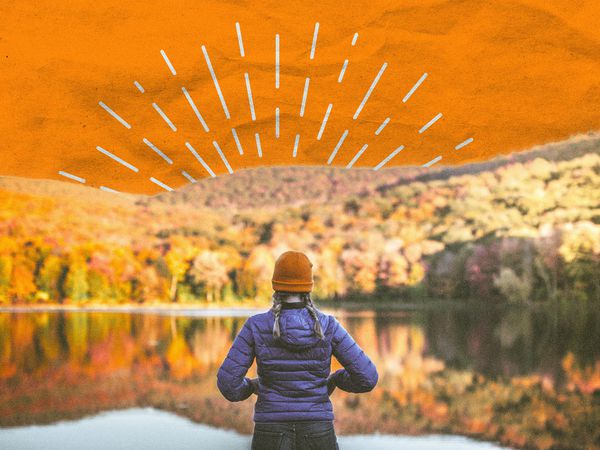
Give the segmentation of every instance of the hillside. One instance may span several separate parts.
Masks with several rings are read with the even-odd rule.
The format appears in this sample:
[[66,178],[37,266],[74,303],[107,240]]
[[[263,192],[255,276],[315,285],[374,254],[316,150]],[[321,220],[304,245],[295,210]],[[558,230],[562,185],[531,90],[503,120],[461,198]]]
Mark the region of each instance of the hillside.
[[315,263],[315,296],[324,299],[379,299],[468,298],[486,301],[547,301],[553,299],[600,299],[598,276],[600,244],[600,137],[588,135],[487,162],[456,168],[443,167],[373,170],[351,170],[307,167],[267,168],[242,171],[232,176],[201,181],[182,190],[153,197],[112,194],[73,184],[0,177],[0,302],[58,302],[201,301],[229,303],[267,297],[270,292],[270,272],[277,255],[288,248],[303,249]]
[[198,183],[189,185],[173,193],[161,194],[139,201],[144,204],[159,202],[167,204],[191,204],[195,206],[203,205],[213,208],[233,208],[238,209],[287,205],[296,206],[312,202],[339,202],[353,195],[372,196],[376,191],[384,192],[394,186],[419,181],[444,180],[454,176],[479,173],[495,170],[504,165],[530,161],[536,158],[542,158],[549,161],[569,160],[590,152],[600,152],[600,134],[591,133],[587,135],[579,135],[565,141],[539,146],[527,151],[514,153],[481,163],[466,164],[459,167],[446,167],[440,164],[429,168],[413,167],[392,167],[374,171],[368,168],[358,168],[350,170],[328,167],[269,167],[248,169],[237,171],[233,177],[224,176],[204,179]]

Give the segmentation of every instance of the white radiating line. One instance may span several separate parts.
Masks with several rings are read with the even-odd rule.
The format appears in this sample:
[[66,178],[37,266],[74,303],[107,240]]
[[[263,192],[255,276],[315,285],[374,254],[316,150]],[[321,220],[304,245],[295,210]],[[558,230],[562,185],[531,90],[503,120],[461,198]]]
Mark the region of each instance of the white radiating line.
[[64,171],[59,171],[58,174],[65,177],[81,183],[85,183],[86,181],[84,178],[74,175]]
[[317,140],[321,140],[321,138],[323,133],[330,114],[332,108],[332,104],[330,102],[327,109],[325,114],[320,128],[317,136]]
[[358,32],[356,32],[353,37],[351,46],[355,46],[356,43],[358,38]]
[[356,154],[346,167],[346,169],[347,169],[351,168],[358,159],[366,149],[368,146],[368,144],[365,144]]
[[208,165],[192,146],[189,142],[184,143],[186,146],[190,151],[202,165],[205,169],[211,176],[212,177],[216,177],[215,173],[212,170]]
[[442,113],[438,113],[438,114],[422,127],[419,131],[419,133],[423,133],[425,131],[442,117]]
[[242,147],[236,131],[235,128],[232,128],[231,130],[237,147],[240,155],[243,155],[243,149]]
[[255,137],[258,154],[261,159],[262,157],[262,151],[259,134],[257,133],[255,133]]
[[109,107],[102,101],[100,101],[99,104],[102,108],[106,110],[109,114],[119,121],[120,123],[126,127],[126,128],[131,129],[131,125]]
[[233,171],[227,159],[224,154],[219,145],[216,141],[213,141],[213,145],[216,149],[225,165],[230,175],[234,172]]
[[279,80],[280,74],[280,39],[279,34],[276,34],[275,43],[275,66],[276,64],[275,73],[275,85],[276,89],[279,89],[280,83],[280,78]]
[[152,103],[152,105],[159,114],[172,130],[172,131],[176,132],[178,130],[177,129],[173,123],[168,117],[156,103]]
[[381,132],[387,125],[390,121],[390,117],[389,117],[387,118],[386,118],[375,132],[375,135],[379,135]]
[[276,138],[279,138],[280,134],[280,111],[279,107],[277,107],[275,113],[275,134]]
[[100,186],[99,189],[103,191],[114,193],[120,193],[120,191],[115,190],[111,188],[104,186]]
[[375,171],[379,170],[382,167],[393,158],[396,154],[400,152],[404,147],[402,144],[401,146],[397,148],[393,151],[383,160],[376,166],[372,169]]
[[442,156],[437,156],[437,157],[426,163],[421,166],[424,167],[429,167],[434,164],[438,161],[442,159]]
[[254,122],[256,119],[255,111],[254,106],[253,99],[250,82],[248,73],[244,73],[246,85],[248,98],[251,113],[251,117]]
[[181,171],[181,172],[183,176],[187,179],[192,183],[196,183],[198,181],[193,177],[190,174],[184,170]]
[[342,80],[344,75],[349,61],[347,58],[344,62],[338,78],[338,83],[341,83]]
[[218,81],[212,65],[208,54],[204,45],[202,45],[202,50],[208,67],[216,89],[224,111],[226,118],[230,120],[230,115]]
[[421,77],[410,90],[405,96],[402,101],[405,103],[422,83],[427,77],[429,75],[425,72]]
[[129,163],[105,149],[97,145],[96,149],[102,153],[108,156],[131,170],[138,173],[139,169],[138,168]]
[[143,142],[149,147],[156,153],[160,156],[169,164],[173,164],[173,161],[150,141],[146,138],[143,138]]
[[145,90],[142,86],[138,81],[134,81],[134,84],[138,90],[142,93],[146,92],[145,91]]
[[347,136],[349,131],[345,130],[339,140],[331,154],[327,162],[328,165],[330,165]]
[[173,188],[162,182],[153,177],[150,177],[150,181],[151,181],[164,189],[168,191],[173,191]]
[[314,31],[312,44],[311,48],[310,57],[311,60],[315,58],[314,57],[316,47],[318,32],[319,28],[319,24],[318,21],[315,25]]
[[164,50],[161,49],[160,52],[164,59],[166,63],[172,74],[172,75],[176,75],[176,72],[171,62],[166,54]]
[[468,138],[468,139],[459,144],[454,148],[457,150],[458,150],[471,143],[472,141],[473,143],[473,138]]
[[206,132],[209,132],[209,129],[206,123],[194,102],[189,93],[185,87],[182,87],[182,91],[184,94],[195,114]]
[[305,81],[305,82],[302,99],[300,113],[300,117],[303,117],[304,115],[306,102],[309,85],[310,79],[308,76]]
[[375,87],[382,75],[384,71],[387,66],[387,61],[386,63],[385,61],[380,70],[369,88],[362,101],[356,111],[353,117],[353,119],[357,119],[360,113],[367,101]]
[[238,40],[241,58],[245,56],[244,48],[241,31],[239,22],[236,22],[236,29]]
[[295,138],[294,146],[293,151],[293,157],[296,157],[297,155],[298,146],[299,144],[300,134],[297,134]]

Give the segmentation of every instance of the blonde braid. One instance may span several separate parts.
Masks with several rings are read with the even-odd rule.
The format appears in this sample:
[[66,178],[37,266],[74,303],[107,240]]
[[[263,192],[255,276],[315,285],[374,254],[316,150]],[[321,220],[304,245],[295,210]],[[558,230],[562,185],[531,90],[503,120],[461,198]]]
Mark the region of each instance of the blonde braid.
[[317,310],[313,303],[309,293],[304,293],[302,296],[305,303],[307,309],[313,318],[315,322],[314,329],[315,333],[321,340],[324,336],[319,318],[317,312]]
[[280,332],[280,327],[279,320],[281,312],[282,306],[282,300],[278,292],[275,291],[272,297],[273,301],[273,305],[272,310],[274,314],[275,318],[273,329],[273,335],[275,338],[279,338],[281,333]]

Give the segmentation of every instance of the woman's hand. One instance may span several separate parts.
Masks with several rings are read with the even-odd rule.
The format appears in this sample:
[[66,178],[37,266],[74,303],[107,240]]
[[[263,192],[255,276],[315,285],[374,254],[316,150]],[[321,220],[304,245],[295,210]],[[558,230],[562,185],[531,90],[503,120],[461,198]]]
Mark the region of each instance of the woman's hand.
[[333,374],[332,374],[328,377],[327,382],[328,395],[331,395],[336,388],[335,380]]
[[258,378],[254,378],[250,380],[250,382],[252,389],[252,393],[258,395],[259,387],[259,385]]

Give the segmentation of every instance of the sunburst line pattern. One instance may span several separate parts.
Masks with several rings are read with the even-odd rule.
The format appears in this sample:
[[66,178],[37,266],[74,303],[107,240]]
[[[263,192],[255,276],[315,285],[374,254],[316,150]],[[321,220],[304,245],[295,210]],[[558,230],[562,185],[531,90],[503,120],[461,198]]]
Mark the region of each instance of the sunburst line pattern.
[[263,155],[262,152],[262,150],[261,143],[259,133],[255,133],[255,138],[258,155],[261,159]]
[[471,138],[469,138],[459,144],[455,146],[455,150],[458,150],[470,144],[474,140],[471,136]]
[[280,84],[280,35],[276,33],[275,40],[275,88],[279,90]]
[[256,122],[256,117],[253,98],[250,81],[247,71],[244,75],[247,93],[250,111],[251,113],[251,119]]
[[361,148],[355,155],[349,163],[347,164],[346,169],[350,169],[360,157],[368,147],[368,144],[364,144]]
[[235,143],[240,155],[242,155],[244,154],[242,146],[235,128],[232,128],[231,130]]
[[324,131],[330,114],[333,106],[330,102],[329,104],[326,111],[320,128],[317,136],[317,140],[321,140]]
[[245,56],[244,47],[243,42],[242,35],[239,22],[236,22],[235,27],[236,25],[236,31],[238,39],[238,43],[240,52],[240,56],[243,57]]
[[205,132],[209,132],[209,129],[203,117],[197,107],[191,96],[185,87],[181,87],[182,91],[188,102],[205,131]]
[[100,100],[99,105],[118,121],[124,126],[128,129],[131,129],[131,125],[126,121],[118,114],[102,101],[101,102]]
[[173,76],[177,75],[176,74],[176,71],[166,53],[162,48],[160,51],[160,52],[164,60]]
[[317,41],[318,33],[320,24],[318,23],[320,22],[316,22],[315,24],[311,49],[310,54],[310,59],[312,60],[314,59]]
[[183,170],[181,172],[184,177],[193,184],[194,184],[198,181],[195,178],[190,175],[187,171]]
[[344,75],[348,65],[349,60],[347,59],[346,58],[341,69],[340,73],[338,77],[338,83],[341,83],[343,79]]
[[98,188],[103,191],[112,193],[121,194],[121,192],[117,190],[116,190],[102,185]]
[[210,58],[204,45],[201,46],[205,60],[213,81],[216,90],[224,111],[226,118],[230,120],[230,114],[228,109],[222,92],[215,72],[212,65]]
[[137,167],[129,163],[111,152],[103,148],[104,147],[97,146],[96,149],[102,153],[116,161],[124,166],[137,173],[139,170]]
[[162,158],[169,164],[172,165],[173,163],[172,159],[170,158],[156,146],[150,141],[146,138],[143,138],[143,143],[144,143],[157,154]]
[[394,150],[385,158],[378,164],[374,167],[373,168],[374,171],[378,171],[380,169],[395,156],[401,151],[405,148],[402,144],[401,146],[400,146]]
[[152,104],[153,107],[167,124],[171,129],[174,132],[178,131],[177,130],[176,126],[174,124],[162,109],[154,102]]
[[413,86],[405,96],[401,102],[406,103],[408,100],[414,93],[428,76],[428,73],[424,73],[420,78]]
[[229,174],[233,174],[233,171],[228,161],[220,147],[217,141],[213,141],[213,145],[217,151],[219,155],[226,167],[229,173]]
[[352,119],[356,120],[364,107],[366,103],[380,79],[387,66],[387,62],[384,62],[379,71],[362,100],[355,113]]
[[84,184],[86,183],[86,180],[83,178],[65,171],[62,171],[62,170],[57,173],[62,176],[78,182]]
[[310,77],[306,77],[303,91],[301,104],[300,113],[300,117],[304,116],[307,98],[310,80]]
[[150,181],[166,190],[167,191],[173,191],[173,188],[153,177],[149,177]]
[[338,141],[327,162],[328,165],[330,165],[349,133],[349,130],[346,129],[343,133]]
[[294,143],[293,154],[291,155],[295,158],[297,155],[298,145],[299,147],[300,134],[296,134],[295,140]]
[[210,167],[198,153],[192,145],[188,142],[186,142],[185,145],[194,156],[201,164],[211,177],[216,177],[215,173],[213,171]]
[[387,117],[381,124],[375,132],[375,135],[379,135],[391,120],[390,117]]
[[[225,116],[229,120],[231,116],[211,60],[205,45],[201,45],[202,52]],[[389,63],[383,62],[351,118],[355,121],[360,115],[381,79]],[[280,88],[281,53],[280,51],[281,37],[278,32],[275,36],[275,90]],[[181,90],[205,132],[211,132],[197,105],[186,88],[182,86]],[[244,76],[252,122],[257,120],[253,94],[248,72],[244,72]],[[184,142],[187,148],[212,178],[218,176],[189,142]],[[96,146],[98,150],[115,161],[135,172],[140,172],[137,167],[102,147]],[[304,83],[299,115],[305,117],[311,77],[307,76]],[[331,114],[333,103],[328,104],[316,137],[317,141],[321,141]],[[345,129],[327,160],[328,166],[332,163],[349,134],[349,130]],[[427,78],[429,73],[424,72],[403,98],[401,102],[406,103],[415,93]],[[131,129],[131,124],[100,100],[100,106],[127,129]],[[173,160],[144,136],[143,142],[159,156],[169,164],[173,165]],[[401,145],[391,152],[372,169],[376,171],[382,168],[405,147]],[[177,127],[157,103],[152,102],[153,107],[172,130],[177,132]],[[233,170],[225,154],[217,142],[213,140],[212,142],[229,174],[233,174]],[[320,24],[316,21],[313,33],[309,59],[314,60]],[[240,24],[235,21],[235,25],[240,55],[243,59],[246,55]],[[281,134],[281,111],[279,105],[275,109],[275,138],[279,139]],[[351,169],[370,145],[364,144],[356,153],[345,168]],[[440,112],[419,129],[417,133],[422,134],[444,116]],[[243,147],[236,129],[232,126],[231,131],[239,155],[244,155]],[[165,51],[161,48],[160,52],[173,77],[177,73]],[[264,157],[259,132],[254,132],[258,157]],[[349,59],[345,58],[337,80],[340,84],[346,73]],[[376,130],[374,135],[378,136],[391,121],[391,117],[386,117]],[[296,133],[291,157],[296,158],[298,153],[300,134]],[[59,175],[78,182],[82,178],[60,170]],[[196,183],[197,179],[184,170],[180,172],[189,182]],[[474,141],[471,137],[453,147],[458,150]],[[422,167],[429,167],[442,159],[441,155],[422,165]],[[133,84],[142,94],[146,91],[136,79]],[[151,181],[167,190],[165,184],[151,176]],[[358,37],[358,31],[352,37],[351,45],[355,47]]]
[[428,129],[441,118],[443,117],[443,114],[442,113],[438,113],[436,116],[431,119],[431,120],[421,127],[418,132],[421,134],[427,130]]
[[438,156],[433,159],[422,165],[422,167],[429,167],[434,164],[438,162],[438,161],[442,159],[442,155]]

